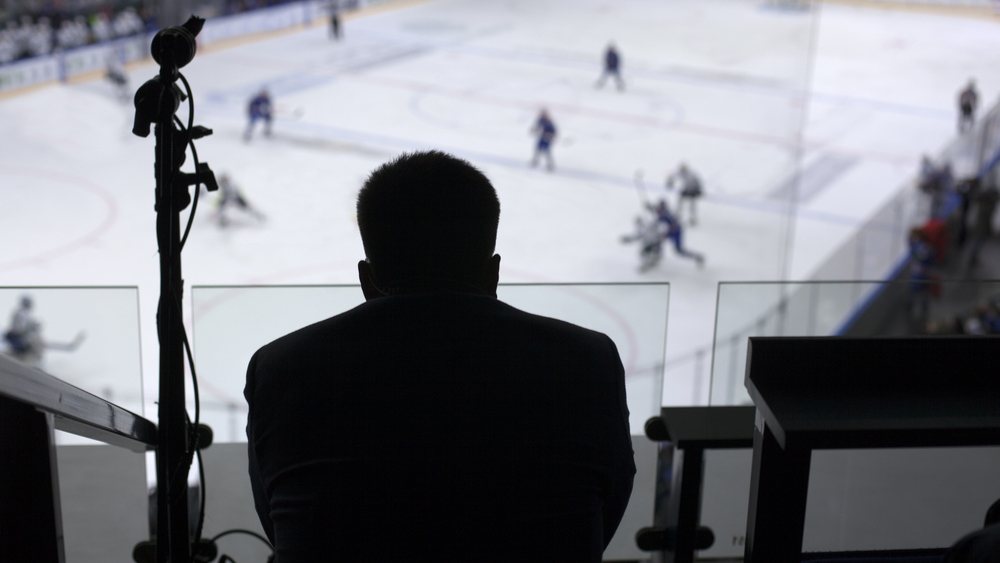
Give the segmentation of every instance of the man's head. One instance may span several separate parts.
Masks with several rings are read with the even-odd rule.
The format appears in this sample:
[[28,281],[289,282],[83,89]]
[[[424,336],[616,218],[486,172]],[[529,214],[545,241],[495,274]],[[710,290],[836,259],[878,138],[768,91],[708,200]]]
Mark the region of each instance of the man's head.
[[499,202],[493,186],[481,172],[465,161],[438,151],[404,154],[376,169],[368,178],[358,195],[357,216],[367,260],[359,263],[359,272],[366,299],[401,289],[447,287],[468,287],[495,295],[500,257],[494,253],[499,215]]

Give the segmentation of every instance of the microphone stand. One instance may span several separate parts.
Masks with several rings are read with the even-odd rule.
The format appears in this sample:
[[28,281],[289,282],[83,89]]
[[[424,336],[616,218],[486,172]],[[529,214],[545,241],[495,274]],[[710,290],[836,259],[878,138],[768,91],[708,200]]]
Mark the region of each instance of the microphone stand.
[[186,97],[176,85],[180,69],[194,58],[196,47],[194,38],[205,22],[193,15],[184,25],[162,29],[153,39],[151,50],[154,60],[160,64],[159,74],[141,86],[134,97],[136,111],[133,134],[147,138],[151,124],[155,124],[155,194],[156,230],[160,262],[160,295],[157,312],[157,327],[160,351],[159,364],[158,439],[156,449],[157,500],[156,505],[156,562],[161,563],[187,563],[192,557],[192,527],[189,518],[187,478],[194,448],[198,446],[187,418],[185,399],[184,332],[182,313],[183,278],[181,272],[181,233],[180,212],[190,204],[189,186],[205,183],[210,192],[217,188],[214,175],[207,164],[200,164],[194,174],[181,173],[180,168],[185,159],[186,146],[195,139],[210,134],[211,130],[202,127],[180,130],[175,124],[175,112]]

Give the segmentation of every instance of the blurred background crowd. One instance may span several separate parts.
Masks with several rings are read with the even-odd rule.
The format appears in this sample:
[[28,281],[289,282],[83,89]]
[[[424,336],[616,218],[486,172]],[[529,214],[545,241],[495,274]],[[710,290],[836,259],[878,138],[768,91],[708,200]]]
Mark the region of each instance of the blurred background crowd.
[[[154,0],[6,0],[0,4],[0,65],[25,59],[156,31],[159,26],[156,16],[158,3]],[[201,0],[195,2],[198,13],[204,17],[228,15],[280,4],[289,3],[293,0]]]

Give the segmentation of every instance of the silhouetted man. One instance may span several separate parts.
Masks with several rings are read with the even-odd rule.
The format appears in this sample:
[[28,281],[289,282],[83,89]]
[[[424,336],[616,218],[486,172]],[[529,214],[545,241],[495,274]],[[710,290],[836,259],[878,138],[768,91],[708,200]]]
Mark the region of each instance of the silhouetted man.
[[955,543],[945,554],[943,563],[1000,563],[1000,500],[996,500],[987,511],[983,529],[976,531],[965,536]]
[[515,309],[495,299],[500,259],[494,252],[499,213],[497,194],[486,177],[468,163],[439,152],[406,154],[372,172],[358,196],[357,215],[366,257],[358,266],[365,304],[292,333],[261,348],[250,361],[247,378],[249,470],[258,514],[278,553],[277,563],[329,561],[597,561],[618,526],[631,491],[634,472],[621,360],[612,341],[605,335]]

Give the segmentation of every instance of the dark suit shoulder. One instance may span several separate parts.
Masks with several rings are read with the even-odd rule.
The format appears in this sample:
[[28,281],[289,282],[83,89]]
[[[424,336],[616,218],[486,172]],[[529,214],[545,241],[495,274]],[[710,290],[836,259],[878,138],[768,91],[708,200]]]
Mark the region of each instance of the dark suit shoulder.
[[509,318],[513,324],[521,323],[535,331],[546,332],[556,335],[563,335],[570,338],[577,339],[584,344],[595,345],[606,344],[610,342],[610,338],[603,333],[574,324],[563,320],[527,312],[497,300],[499,316]]
[[326,340],[340,331],[348,330],[352,322],[356,322],[366,304],[364,303],[353,308],[338,314],[295,330],[276,339],[264,345],[258,350],[257,355],[273,359],[287,353],[293,353],[302,347],[314,344],[318,341]]
[[386,297],[368,301],[350,310],[294,331],[271,342],[258,351],[258,359],[268,364],[293,363],[307,353],[352,352],[359,347],[369,349],[395,343],[397,348],[424,343],[445,338],[455,342],[464,342],[474,348],[489,347],[489,342],[498,350],[509,350],[513,353],[556,348],[592,357],[616,349],[610,339],[602,333],[560,320],[523,311],[490,296],[458,293],[430,293],[426,294]]

